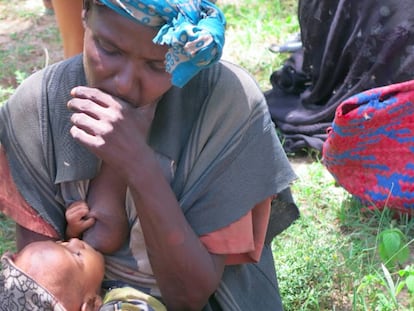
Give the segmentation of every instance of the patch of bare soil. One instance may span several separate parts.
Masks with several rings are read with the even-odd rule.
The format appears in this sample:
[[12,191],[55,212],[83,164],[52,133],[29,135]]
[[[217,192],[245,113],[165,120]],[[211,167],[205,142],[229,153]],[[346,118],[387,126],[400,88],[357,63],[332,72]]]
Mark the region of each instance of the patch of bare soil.
[[[16,87],[17,83],[16,78],[16,71],[24,72],[29,74],[49,64],[63,59],[63,53],[54,15],[42,13],[42,7],[36,9],[41,12],[38,14],[20,12],[10,11],[10,7],[3,2],[0,2],[0,33],[0,55],[2,58],[2,65],[0,77],[0,86],[5,88],[10,87]],[[22,2],[33,5],[40,0]]]

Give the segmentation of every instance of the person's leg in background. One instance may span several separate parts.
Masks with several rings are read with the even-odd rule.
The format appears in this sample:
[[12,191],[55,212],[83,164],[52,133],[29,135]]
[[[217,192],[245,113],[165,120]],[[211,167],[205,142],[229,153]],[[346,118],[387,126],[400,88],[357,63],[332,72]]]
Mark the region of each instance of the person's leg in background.
[[84,30],[82,22],[81,14],[82,10],[83,2],[82,0],[52,0],[53,8],[62,40],[64,53],[64,57],[67,58],[78,54],[82,52],[83,48],[83,44]]
[[43,0],[44,7],[45,9],[45,13],[49,15],[53,15],[54,14],[52,2],[51,0]]

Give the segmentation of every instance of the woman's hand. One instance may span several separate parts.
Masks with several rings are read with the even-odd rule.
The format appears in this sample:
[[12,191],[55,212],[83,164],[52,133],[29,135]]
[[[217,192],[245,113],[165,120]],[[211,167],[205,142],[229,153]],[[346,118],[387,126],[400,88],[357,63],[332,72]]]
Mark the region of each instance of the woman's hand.
[[71,93],[74,98],[68,102],[68,108],[74,112],[71,118],[73,125],[70,131],[73,138],[93,152],[97,156],[104,161],[117,170],[126,171],[129,161],[137,161],[146,144],[147,137],[150,125],[152,121],[154,110],[154,105],[149,105],[141,107],[135,107],[128,103],[120,99],[103,92],[98,89],[80,86],[73,89]]

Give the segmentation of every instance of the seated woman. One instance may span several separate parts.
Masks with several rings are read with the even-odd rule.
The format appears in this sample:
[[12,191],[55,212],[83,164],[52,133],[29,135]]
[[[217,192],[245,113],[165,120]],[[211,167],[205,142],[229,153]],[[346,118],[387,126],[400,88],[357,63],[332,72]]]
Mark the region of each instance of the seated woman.
[[[0,187],[0,209],[17,222],[17,240],[19,249],[36,240],[63,239],[66,232],[65,210],[74,202],[91,200],[94,186],[102,178],[105,184],[112,184],[121,189],[106,188],[122,204],[109,206],[123,211],[127,218],[126,236],[105,251],[101,248],[114,238],[101,229],[115,224],[116,211],[90,207],[90,214],[94,213],[95,224],[83,233],[83,238],[105,253],[105,279],[112,282],[109,287],[128,284],[162,300],[169,310],[282,310],[271,246],[273,234],[267,235],[269,227],[285,218],[272,218],[272,210],[281,210],[271,202],[287,190],[296,177],[280,144],[263,95],[256,82],[244,69],[220,59],[224,42],[225,18],[220,9],[209,1],[159,1],[85,0],[83,15],[85,30],[84,53],[43,69],[29,77],[0,109],[0,154],[3,158],[1,181],[8,179],[5,188]],[[287,204],[283,214],[289,214],[294,205]]]

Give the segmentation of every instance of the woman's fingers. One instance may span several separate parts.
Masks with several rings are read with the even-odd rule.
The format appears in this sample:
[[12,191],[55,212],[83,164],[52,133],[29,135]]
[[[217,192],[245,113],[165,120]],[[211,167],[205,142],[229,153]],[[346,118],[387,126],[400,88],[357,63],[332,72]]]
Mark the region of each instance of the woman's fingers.
[[100,104],[88,99],[73,98],[68,102],[67,106],[69,109],[75,113],[83,113],[95,119],[99,119],[102,115],[105,115],[105,112],[107,108],[100,105]]
[[82,99],[86,99],[91,101],[102,106],[103,107],[107,107],[112,100],[113,100],[112,96],[99,90],[99,89],[82,86],[79,86],[72,89],[71,92],[72,97]]
[[95,118],[88,115],[89,114],[81,113],[74,113],[71,117],[71,121],[73,125],[79,129],[84,131],[91,135],[98,136],[103,136],[108,134],[112,132],[114,127],[113,122],[106,120],[95,119]]
[[97,89],[85,87],[75,87],[71,93],[74,97],[68,103],[68,108],[74,112],[71,117],[71,121],[73,125],[70,130],[70,133],[75,140],[86,147],[100,159],[115,167],[123,168],[125,165],[125,158],[131,158],[133,154],[137,154],[142,150],[141,146],[145,145],[155,109],[156,105],[138,108],[131,105],[118,98],[105,93]]
[[85,128],[80,128],[76,126],[72,126],[71,130],[70,128],[70,133],[73,138],[85,146],[93,150],[102,146],[106,143],[102,136],[94,134],[93,135],[93,130],[85,130]]

